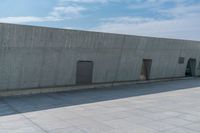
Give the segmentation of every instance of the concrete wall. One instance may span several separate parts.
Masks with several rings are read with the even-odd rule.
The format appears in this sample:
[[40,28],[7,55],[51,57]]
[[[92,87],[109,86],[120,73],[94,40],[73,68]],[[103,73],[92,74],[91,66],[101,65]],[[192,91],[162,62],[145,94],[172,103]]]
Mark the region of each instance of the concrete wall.
[[[53,86],[75,85],[76,73],[76,65],[77,61],[81,60],[94,61],[93,83],[115,82],[120,81],[124,81],[139,80],[143,59],[151,59],[153,60],[151,72],[151,79],[178,77],[184,77],[188,58],[196,58],[197,60],[196,75],[200,75],[200,70],[197,68],[200,60],[200,42],[169,39],[154,38],[112,34],[91,32],[58,29],[39,27],[26,26],[6,24],[0,24],[0,90],[24,88],[33,88]],[[179,57],[185,57],[185,61],[184,64],[178,64]]]

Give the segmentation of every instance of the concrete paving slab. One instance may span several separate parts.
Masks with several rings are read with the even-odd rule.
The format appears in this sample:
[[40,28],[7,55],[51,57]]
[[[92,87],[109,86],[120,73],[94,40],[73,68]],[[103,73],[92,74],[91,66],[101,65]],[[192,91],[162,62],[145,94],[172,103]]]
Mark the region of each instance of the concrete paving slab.
[[196,133],[200,131],[200,86],[200,78],[195,79],[171,81],[146,84],[132,85],[119,86],[108,88],[103,88],[91,90],[43,94],[35,95],[0,98],[0,133],[65,133],[124,133],[192,133]]

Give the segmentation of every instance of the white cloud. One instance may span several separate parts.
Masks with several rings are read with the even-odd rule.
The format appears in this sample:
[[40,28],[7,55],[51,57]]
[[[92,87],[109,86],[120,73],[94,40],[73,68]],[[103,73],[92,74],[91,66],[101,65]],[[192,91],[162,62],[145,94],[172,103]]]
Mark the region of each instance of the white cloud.
[[80,6],[56,6],[58,7],[54,7],[53,11],[49,13],[49,15],[44,17],[28,16],[23,16],[7,17],[2,17],[0,18],[0,22],[9,23],[21,23],[19,24],[23,23],[38,22],[44,22],[59,21],[67,19],[71,19],[77,17],[81,12],[86,10],[86,9]]
[[168,9],[169,10],[164,9],[166,10],[161,9],[159,12],[164,14],[167,15],[175,17],[180,17],[192,15],[199,14],[200,12],[200,4],[192,5],[179,4],[179,5],[174,8]]
[[153,10],[157,11],[162,9],[166,2],[170,2],[175,4],[178,5],[187,3],[187,0],[146,0],[144,1],[140,1],[134,2],[136,1],[132,2],[129,6],[129,9],[143,9],[147,10],[145,9]]
[[[95,3],[122,2],[128,2],[133,4],[128,9],[145,9],[143,10],[149,9],[157,12],[161,17],[165,16],[171,19],[162,19],[158,17],[153,16],[149,16],[148,18],[140,16],[125,16],[115,17],[100,19],[100,24],[89,30],[98,31],[125,34],[139,35],[146,36],[163,37],[172,38],[200,40],[199,36],[200,30],[200,4],[188,4],[186,0],[148,0],[144,1],[140,0],[134,0],[134,2],[131,0],[60,0],[56,7],[54,7],[50,13],[46,16],[42,17],[29,16],[9,17],[0,18],[0,22],[17,23],[40,22],[60,21],[73,18],[80,17],[81,13],[87,10],[84,6],[84,4]],[[167,9],[160,6],[166,2],[171,2],[175,3],[176,7]],[[72,27],[65,27],[68,28]]]
[[101,20],[106,22],[106,24],[107,24],[111,23],[109,24],[117,23],[120,24],[118,23],[130,24],[134,24],[132,23],[137,24],[139,24],[147,22],[154,21],[154,19],[153,18],[149,18],[137,17],[123,16],[125,17],[117,17],[105,19],[103,19]]
[[41,17],[27,16],[21,16],[17,17],[6,17],[0,18],[0,22],[9,23],[23,23],[34,22],[38,22],[53,21],[59,21],[62,19],[51,17]]
[[108,19],[103,19],[103,22],[96,27],[90,30],[92,30],[106,32],[125,34],[139,35],[146,36],[162,37],[169,38],[196,40],[200,40],[199,36],[200,30],[200,4],[189,4],[185,3],[185,0],[177,0],[172,2],[176,2],[176,6],[167,10],[159,7],[160,4],[167,1],[173,1],[171,0],[148,0],[147,3],[158,3],[156,4],[146,4],[138,6],[136,5],[132,5],[131,8],[145,8],[150,9],[153,7],[158,7],[157,12],[161,14],[160,15],[172,18],[170,19],[163,19],[152,16],[152,18],[138,17],[129,16],[125,16]]
[[52,16],[59,17],[69,16],[74,15],[79,15],[80,13],[81,12],[86,10],[86,8],[79,6],[66,6],[68,7],[62,6],[57,6],[59,7],[55,7],[53,11],[49,14]]
[[[115,33],[124,34],[139,35],[146,36],[161,37],[170,38],[187,39],[192,40],[190,39],[196,40],[200,40],[199,36],[200,30],[200,23],[199,25],[200,17],[198,16],[192,16],[185,18],[181,18],[169,20],[153,20],[153,21],[137,23],[133,22],[134,23],[126,22],[117,22],[119,21],[114,22],[110,22],[104,23],[90,30],[105,32]],[[143,21],[142,18],[141,21]]]
[[66,2],[80,3],[103,3],[112,2],[116,2],[120,0],[60,0],[61,3]]

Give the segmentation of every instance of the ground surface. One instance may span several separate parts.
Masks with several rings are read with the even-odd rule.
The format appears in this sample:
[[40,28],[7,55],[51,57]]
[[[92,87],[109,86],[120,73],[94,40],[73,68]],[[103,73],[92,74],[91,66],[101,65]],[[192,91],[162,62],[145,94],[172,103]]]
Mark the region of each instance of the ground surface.
[[6,98],[0,99],[0,133],[77,133],[152,133],[200,133],[200,79],[191,79],[189,80],[185,80],[165,82],[145,84],[136,85],[120,86],[112,88],[80,91],[72,92],[57,93],[18,97]]

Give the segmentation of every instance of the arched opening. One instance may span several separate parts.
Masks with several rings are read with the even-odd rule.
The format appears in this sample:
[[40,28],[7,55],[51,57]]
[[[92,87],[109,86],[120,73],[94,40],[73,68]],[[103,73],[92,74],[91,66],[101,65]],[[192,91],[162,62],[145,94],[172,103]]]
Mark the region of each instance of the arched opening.
[[191,77],[195,76],[196,63],[196,59],[190,58],[188,61],[185,74],[186,77]]

